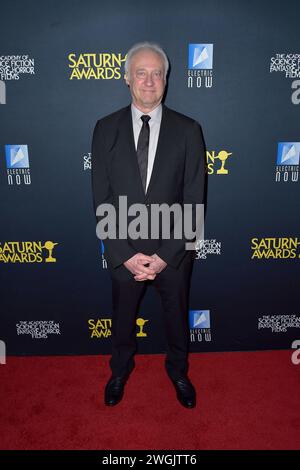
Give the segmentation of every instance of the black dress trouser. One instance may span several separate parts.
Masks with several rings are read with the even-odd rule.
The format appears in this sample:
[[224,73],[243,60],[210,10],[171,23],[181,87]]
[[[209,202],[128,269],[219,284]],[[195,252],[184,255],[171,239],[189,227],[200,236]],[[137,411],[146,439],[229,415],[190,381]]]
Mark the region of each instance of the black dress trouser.
[[176,379],[187,374],[188,368],[188,357],[189,337],[188,316],[189,290],[194,258],[192,252],[187,252],[183,260],[177,269],[168,266],[151,281],[135,281],[133,277],[128,280],[120,280],[112,277],[112,298],[113,302],[112,323],[112,353],[110,364],[113,376],[127,377],[134,368],[134,355],[137,349],[136,338],[136,319],[139,307],[148,285],[153,285],[159,293],[162,305],[164,325],[167,347],[165,365],[167,372],[171,378]]

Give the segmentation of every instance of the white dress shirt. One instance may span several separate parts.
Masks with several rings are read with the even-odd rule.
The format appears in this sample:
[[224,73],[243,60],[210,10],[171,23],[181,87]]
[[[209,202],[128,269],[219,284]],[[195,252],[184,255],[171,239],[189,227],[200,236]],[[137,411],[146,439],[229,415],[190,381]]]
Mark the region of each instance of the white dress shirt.
[[152,118],[149,120],[150,134],[149,143],[147,172],[146,189],[147,190],[150,180],[153,168],[154,162],[157,146],[160,129],[162,114],[162,105],[160,104],[154,109],[148,113],[144,113],[141,111],[132,103],[131,106],[132,117],[134,137],[135,143],[135,148],[137,149],[138,138],[143,124],[141,116],[145,114],[149,115]]

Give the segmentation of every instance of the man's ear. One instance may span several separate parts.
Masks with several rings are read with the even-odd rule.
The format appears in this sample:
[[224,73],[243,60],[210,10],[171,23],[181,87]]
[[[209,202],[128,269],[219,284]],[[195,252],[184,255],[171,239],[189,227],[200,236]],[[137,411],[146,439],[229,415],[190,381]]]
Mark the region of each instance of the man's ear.
[[124,75],[124,79],[127,85],[130,86],[128,78],[126,72]]

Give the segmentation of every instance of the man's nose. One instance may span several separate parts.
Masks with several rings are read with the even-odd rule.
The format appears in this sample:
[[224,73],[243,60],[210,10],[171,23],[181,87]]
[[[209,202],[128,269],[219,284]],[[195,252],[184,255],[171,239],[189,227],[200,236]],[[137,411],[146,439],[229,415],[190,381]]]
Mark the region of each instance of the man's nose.
[[153,74],[147,74],[146,80],[146,84],[150,86],[152,86],[154,81],[152,75]]

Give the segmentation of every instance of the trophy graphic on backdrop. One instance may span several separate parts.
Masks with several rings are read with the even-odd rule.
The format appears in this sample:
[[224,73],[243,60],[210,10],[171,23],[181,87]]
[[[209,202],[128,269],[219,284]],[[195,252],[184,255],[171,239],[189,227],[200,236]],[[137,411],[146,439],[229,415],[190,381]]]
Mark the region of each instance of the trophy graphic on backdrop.
[[232,155],[232,153],[228,153],[227,151],[223,150],[218,153],[218,155],[214,158],[218,158],[222,163],[221,167],[218,171],[217,169],[217,174],[228,174],[228,170],[224,168],[225,164],[226,159],[227,161],[228,156]]
[[139,326],[140,330],[137,334],[136,336],[139,337],[145,337],[148,335],[142,331],[144,326],[147,321],[148,323],[148,320],[144,320],[143,318],[139,318],[136,320],[136,324]]
[[42,247],[45,248],[49,251],[49,255],[45,260],[45,262],[56,262],[56,258],[52,257],[52,254],[54,246],[58,244],[51,241],[46,241],[44,246]]

